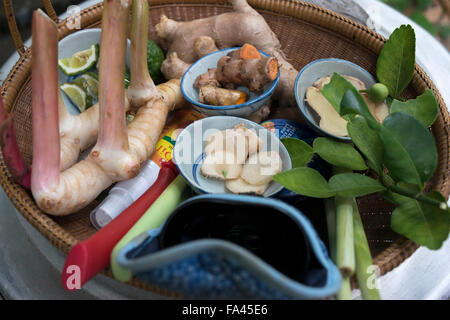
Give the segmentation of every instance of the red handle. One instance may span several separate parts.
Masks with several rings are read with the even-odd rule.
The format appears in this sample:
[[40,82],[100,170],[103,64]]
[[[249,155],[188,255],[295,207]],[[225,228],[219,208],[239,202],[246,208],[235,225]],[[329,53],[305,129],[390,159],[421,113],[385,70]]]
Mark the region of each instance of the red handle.
[[78,243],[72,248],[67,257],[62,272],[62,285],[67,290],[74,290],[79,289],[89,280],[109,265],[111,252],[115,246],[120,240],[140,218],[153,203],[174,179],[178,174],[178,170],[172,161],[163,164],[156,181],[142,196],[116,218],[88,239]]

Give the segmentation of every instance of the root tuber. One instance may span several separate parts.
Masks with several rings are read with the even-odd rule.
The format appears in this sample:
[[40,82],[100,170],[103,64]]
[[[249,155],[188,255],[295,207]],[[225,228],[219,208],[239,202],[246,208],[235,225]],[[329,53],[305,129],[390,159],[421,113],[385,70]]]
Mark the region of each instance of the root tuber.
[[217,79],[216,76],[216,68],[210,68],[207,72],[197,77],[194,83],[194,87],[197,88],[208,85],[209,86],[220,87],[221,85]]
[[[176,52],[171,52],[163,62],[161,66],[161,71],[166,79],[181,79],[185,73],[191,65],[191,64],[185,62],[179,58]],[[200,58],[206,55],[218,50],[213,39],[208,36],[201,36],[196,38],[194,42],[194,47],[193,49],[197,57]]]
[[246,43],[239,49],[231,53],[230,57],[238,59],[261,59],[262,57],[257,48],[250,44]]
[[[100,60],[99,105],[91,108],[77,117],[81,130],[88,128],[84,142],[64,140],[69,135],[67,122],[75,121],[59,103],[58,90],[57,53],[58,32],[55,23],[39,9],[33,13],[32,105],[33,127],[33,168],[31,178],[31,189],[37,204],[43,211],[55,215],[66,215],[81,209],[95,199],[99,193],[116,181],[131,177],[138,173],[140,164],[152,154],[170,109],[185,103],[181,93],[179,80],[173,80],[158,86],[151,96],[146,96],[147,92],[136,93],[137,101],[144,101],[144,105],[139,108],[136,115],[127,128],[125,122],[126,97],[123,83],[125,64],[126,42],[126,30],[129,13],[129,2],[118,0],[112,0],[104,3],[102,26],[102,48]],[[87,158],[61,171],[61,149],[66,147],[64,141],[78,145],[78,150],[91,139],[96,137],[96,133],[92,133],[93,128],[99,128],[97,144]],[[133,52],[133,56],[137,57],[135,69],[139,75],[132,78],[132,88],[147,88],[155,86],[150,76],[144,74],[148,73],[146,57],[140,52]],[[133,13],[133,24],[139,24],[141,30],[148,16],[148,10],[143,9],[146,4],[146,0],[134,0],[134,8],[142,8]],[[132,32],[132,50],[140,51],[147,49],[135,45],[137,41],[145,40],[141,33]],[[60,136],[59,124],[64,126]],[[76,158],[77,152],[70,158]]]
[[214,86],[207,85],[200,87],[199,92],[199,102],[205,104],[217,106],[225,106],[241,104],[245,102],[247,97],[247,95],[244,91],[226,89],[222,88],[218,88]]
[[161,67],[161,71],[166,79],[181,79],[186,71],[188,70],[191,65],[186,63],[180,59],[179,58],[176,52],[173,52],[163,61]]
[[228,56],[223,56],[218,62],[216,73],[216,79],[224,86],[229,83],[232,83],[238,85],[248,86],[250,91],[261,92],[264,85],[276,79],[278,75],[278,61],[272,57],[266,57],[259,59],[239,59]]
[[214,39],[208,36],[201,36],[194,40],[194,50],[198,58],[201,58],[209,54],[218,50],[215,43]]
[[[219,49],[229,48],[237,45],[241,46],[248,43],[274,57],[278,60],[280,67],[280,81],[275,91],[274,96],[283,107],[294,106],[298,109],[295,103],[294,92],[294,83],[298,72],[286,59],[284,54],[281,49],[281,44],[264,19],[258,12],[249,6],[246,0],[230,0],[233,6],[233,11],[216,16],[184,22],[178,22],[163,16],[156,28],[159,37],[166,40],[168,44],[168,55],[176,51],[179,58],[187,63],[194,63],[198,58],[193,48],[195,40],[200,36],[210,36],[218,46]],[[297,111],[296,115],[301,114]]]

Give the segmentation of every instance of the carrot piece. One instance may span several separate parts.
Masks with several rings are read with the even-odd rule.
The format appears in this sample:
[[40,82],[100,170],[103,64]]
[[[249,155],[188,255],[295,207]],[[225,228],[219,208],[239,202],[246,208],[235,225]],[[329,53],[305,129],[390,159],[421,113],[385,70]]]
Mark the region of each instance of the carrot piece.
[[237,51],[239,52],[238,54],[240,59],[260,59],[262,58],[261,55],[257,49],[257,48],[250,44],[246,43]]
[[268,64],[268,73],[269,79],[273,81],[274,80],[277,78],[278,74],[278,61],[275,59],[271,59]]

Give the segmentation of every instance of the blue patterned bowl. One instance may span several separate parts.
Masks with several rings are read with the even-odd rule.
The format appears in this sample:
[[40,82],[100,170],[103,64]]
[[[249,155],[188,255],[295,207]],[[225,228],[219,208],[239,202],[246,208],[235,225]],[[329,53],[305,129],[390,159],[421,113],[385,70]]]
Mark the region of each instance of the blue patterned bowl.
[[[227,55],[231,51],[239,49],[239,47],[235,47],[217,51],[203,57],[194,63],[187,71],[184,75],[181,82],[181,90],[184,97],[192,104],[194,108],[201,113],[212,116],[223,115],[242,117],[247,116],[257,111],[268,102],[274,91],[279,81],[280,72],[275,80],[265,85],[262,93],[258,94],[251,92],[245,87],[238,87],[238,90],[245,91],[248,95],[248,101],[242,104],[227,106],[214,106],[200,103],[199,98],[198,89],[194,87],[194,82],[198,76],[208,71],[208,69],[217,67],[217,63],[222,57]],[[267,57],[270,56],[260,50],[261,54]]]
[[[173,151],[173,160],[180,172],[193,189],[199,194],[208,193],[231,193],[226,189],[224,181],[206,178],[199,172],[205,156],[203,151],[207,138],[214,133],[221,130],[230,129],[237,125],[242,123],[245,127],[254,131],[263,141],[262,151],[277,151],[280,155],[282,162],[282,171],[286,171],[292,169],[292,163],[288,151],[275,134],[258,124],[246,119],[228,116],[216,116],[202,119],[194,122],[184,129],[177,138]],[[263,194],[264,197],[269,197],[275,195],[284,188],[273,180],[268,188]]]
[[318,299],[327,297],[336,293],[340,286],[341,279],[339,271],[329,258],[325,247],[308,219],[297,209],[279,200],[251,196],[213,195],[204,195],[192,198],[181,204],[171,215],[162,227],[145,232],[126,245],[119,253],[117,259],[118,264],[130,270],[139,278],[151,285],[168,290],[189,299]]

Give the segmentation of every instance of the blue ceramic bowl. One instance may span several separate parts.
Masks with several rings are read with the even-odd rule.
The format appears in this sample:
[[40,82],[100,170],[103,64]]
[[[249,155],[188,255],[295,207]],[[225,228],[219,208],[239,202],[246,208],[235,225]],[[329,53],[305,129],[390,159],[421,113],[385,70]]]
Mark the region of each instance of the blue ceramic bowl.
[[319,126],[319,121],[320,119],[316,112],[311,108],[305,100],[306,91],[308,87],[312,86],[314,82],[323,77],[330,76],[335,72],[340,74],[354,77],[360,79],[366,86],[368,88],[377,82],[369,72],[358,65],[346,60],[334,58],[326,58],[313,61],[304,67],[299,73],[296,79],[294,90],[296,101],[299,108],[308,125],[320,135],[327,136],[342,140],[352,140],[348,137],[338,136],[326,131]]
[[[184,75],[181,82],[181,91],[186,100],[188,100],[198,112],[211,116],[224,115],[240,117],[245,117],[257,111],[263,106],[265,105],[272,95],[278,83],[280,76],[280,72],[274,81],[265,85],[262,94],[257,94],[249,91],[248,88],[242,86],[237,88],[238,90],[245,91],[248,95],[248,101],[242,104],[227,106],[214,106],[200,103],[199,98],[198,89],[194,87],[194,82],[198,76],[207,72],[211,68],[216,68],[219,60],[230,52],[239,49],[239,47],[235,47],[217,51],[205,56],[194,63],[187,71]],[[259,51],[264,56],[269,57],[266,53]]]
[[[184,129],[177,138],[173,151],[173,160],[182,175],[195,191],[200,194],[209,193],[231,193],[226,189],[224,181],[204,177],[200,172],[200,169],[205,156],[204,151],[205,143],[209,136],[219,131],[227,129],[231,129],[238,124],[242,123],[245,127],[253,130],[263,142],[262,151],[275,151],[279,152],[282,162],[282,171],[286,171],[292,169],[292,163],[289,154],[287,150],[275,134],[258,124],[246,119],[228,116],[215,116],[196,121]],[[274,195],[283,189],[282,185],[272,181],[268,188],[263,194],[264,197],[269,197]]]
[[[59,41],[58,48],[58,59],[66,58],[71,56],[77,52],[88,49],[91,46],[95,44],[100,44],[101,36],[101,28],[94,28],[90,29],[86,29],[75,32],[71,34]],[[75,115],[79,113],[78,109],[63,92],[62,96],[64,103],[71,114]],[[59,73],[59,80],[60,84],[73,81],[77,76],[68,76],[58,69]],[[126,63],[129,67],[129,61],[130,47],[131,43],[129,39],[127,41],[127,57]]]

